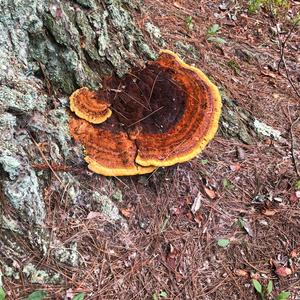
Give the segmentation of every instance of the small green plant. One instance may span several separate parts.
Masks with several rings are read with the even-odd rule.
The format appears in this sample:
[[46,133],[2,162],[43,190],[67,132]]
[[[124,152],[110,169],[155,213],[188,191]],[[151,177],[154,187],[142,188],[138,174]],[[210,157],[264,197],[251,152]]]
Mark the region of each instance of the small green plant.
[[48,294],[44,291],[36,291],[32,293],[25,299],[28,300],[43,300],[47,295]]
[[221,28],[222,27],[218,24],[213,24],[212,26],[207,29],[207,41],[212,42],[219,44],[223,44],[226,43],[226,40],[220,37],[216,36],[219,32]]
[[295,188],[296,190],[300,190],[300,179],[296,181],[295,184]]
[[224,248],[225,248],[230,244],[230,240],[226,239],[219,239],[217,242],[218,246]]
[[171,216],[167,215],[164,220],[162,224],[161,223],[160,232],[163,233],[164,232],[169,222],[170,218],[170,217]]
[[84,300],[85,294],[84,293],[80,293],[76,295],[71,299],[74,300]]
[[[271,280],[270,279],[267,285],[268,286],[263,286],[258,280],[254,279],[252,280],[252,284],[257,293],[259,294],[262,300],[264,300],[272,294],[273,290],[273,281]],[[277,300],[286,300],[289,298],[290,294],[290,292],[281,291],[274,299]]]
[[168,298],[168,293],[166,291],[162,290],[161,291],[157,293],[158,292],[153,293],[152,298],[154,300],[164,299]]
[[263,0],[249,0],[248,3],[248,12],[251,14],[256,13],[261,7],[263,3]]
[[211,36],[215,35],[220,31],[221,27],[221,26],[217,24],[213,24],[212,26],[207,29],[207,35]]
[[186,19],[186,26],[189,31],[192,31],[194,26],[193,18],[192,16],[188,16]]
[[218,44],[222,44],[226,43],[226,40],[222,38],[218,37],[209,37],[206,39],[210,42],[214,42]]
[[200,163],[203,165],[205,165],[209,163],[210,162],[206,159],[202,159],[204,160],[200,160]]
[[264,300],[266,295],[270,295],[272,292],[273,288],[273,284],[271,280],[269,282],[266,289],[263,285],[262,287],[262,285],[258,280],[254,279],[252,281],[253,286],[258,294],[259,294],[262,300]]
[[240,67],[238,63],[234,60],[229,60],[227,63],[228,66],[234,71],[235,75],[240,75],[241,68]]
[[268,296],[269,295],[272,293],[273,289],[273,281],[271,280],[269,280],[266,291]]
[[299,25],[300,23],[300,13],[299,11],[296,15],[296,16],[293,17],[291,21],[292,25],[295,26]]
[[232,189],[233,187],[233,183],[232,185],[231,181],[226,178],[224,178],[223,181],[223,187],[226,189]]
[[6,296],[6,294],[3,288],[0,287],[0,300],[4,300]]
[[245,223],[246,223],[244,219],[241,217],[237,220],[236,224],[242,229],[246,228],[245,227]]
[[287,9],[289,6],[289,1],[287,0],[248,0],[248,12],[251,14],[253,14],[257,12],[262,8],[266,8],[265,9],[270,11],[275,15],[277,14],[280,9]]
[[288,292],[282,291],[282,293],[281,291],[279,295],[276,295],[278,296],[274,299],[277,300],[287,300],[290,296],[290,292]]

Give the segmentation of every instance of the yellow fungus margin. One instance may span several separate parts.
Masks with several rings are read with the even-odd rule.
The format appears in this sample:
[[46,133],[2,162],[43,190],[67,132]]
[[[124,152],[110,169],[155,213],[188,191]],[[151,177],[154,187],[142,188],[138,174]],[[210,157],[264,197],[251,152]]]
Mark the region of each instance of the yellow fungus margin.
[[[174,57],[177,62],[183,67],[196,73],[207,85],[210,89],[213,98],[214,104],[214,111],[212,116],[211,124],[209,125],[209,129],[203,138],[199,142],[196,147],[189,152],[181,156],[168,159],[168,157],[162,160],[150,159],[142,159],[138,153],[135,162],[140,165],[145,167],[149,166],[164,167],[173,165],[179,163],[185,162],[190,160],[202,152],[206,145],[212,140],[216,133],[218,129],[218,125],[221,114],[222,105],[221,96],[219,90],[201,70],[195,67],[189,65],[184,62],[178,55],[173,52],[169,50],[161,50],[159,54],[168,54]],[[170,157],[172,154],[170,152]]]
[[136,165],[135,167],[125,168],[109,168],[104,166],[100,164],[96,161],[87,156],[86,158],[85,156],[85,160],[88,164],[88,168],[92,171],[98,174],[100,174],[106,176],[129,176],[147,174],[153,172],[157,167],[150,166],[146,167]]
[[99,124],[104,122],[112,115],[112,111],[107,107],[102,111],[106,111],[107,112],[103,115],[90,116],[83,111],[79,109],[76,105],[76,100],[75,100],[79,94],[85,91],[89,91],[89,89],[85,87],[84,87],[82,88],[81,88],[72,93],[73,94],[69,97],[70,101],[70,110],[76,114],[76,116],[89,122],[93,124]]

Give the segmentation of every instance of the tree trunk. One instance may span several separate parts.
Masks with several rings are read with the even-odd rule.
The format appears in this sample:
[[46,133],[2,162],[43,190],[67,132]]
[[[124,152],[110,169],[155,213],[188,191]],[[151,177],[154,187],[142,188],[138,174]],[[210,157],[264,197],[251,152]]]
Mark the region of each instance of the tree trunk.
[[[80,262],[75,243],[67,248],[46,229],[46,203],[54,193],[62,201],[68,196],[72,204],[87,204],[95,200],[98,204],[98,210],[120,223],[122,228],[126,228],[126,224],[109,198],[101,196],[98,192],[91,190],[86,191],[81,188],[81,184],[67,171],[53,177],[53,173],[45,171],[36,171],[32,164],[47,164],[47,160],[53,164],[73,166],[77,168],[84,165],[82,158],[82,149],[71,141],[67,130],[68,110],[68,95],[78,87],[85,86],[95,89],[100,88],[103,77],[113,73],[121,76],[134,66],[143,64],[145,60],[155,59],[157,54],[154,50],[165,44],[153,25],[148,26],[149,36],[145,37],[135,24],[132,17],[141,9],[137,1],[119,0],[36,1],[28,0],[2,0],[0,4],[0,165],[0,210],[1,231],[0,240],[0,262],[3,274],[18,279],[20,272],[24,273],[30,282],[48,283],[61,281],[60,275],[52,271],[44,272],[29,262],[28,248],[39,250],[42,256],[51,255],[55,261],[77,266]],[[221,133],[239,138],[246,143],[252,143],[256,135],[254,128],[254,120],[224,96],[224,109]],[[25,262],[21,269],[15,261]],[[151,28],[156,30],[156,35],[151,32]]]

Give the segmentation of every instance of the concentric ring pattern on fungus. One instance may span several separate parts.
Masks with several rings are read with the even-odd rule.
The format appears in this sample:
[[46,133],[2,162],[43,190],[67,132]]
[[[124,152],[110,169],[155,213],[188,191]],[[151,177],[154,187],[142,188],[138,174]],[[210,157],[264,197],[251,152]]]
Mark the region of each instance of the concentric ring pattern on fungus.
[[173,52],[166,50],[162,50],[159,57],[156,61],[147,63],[146,67],[139,69],[134,69],[122,78],[111,77],[106,79],[103,89],[97,92],[92,92],[85,88],[75,91],[70,98],[71,109],[77,115],[71,117],[69,125],[71,136],[85,147],[85,159],[88,164],[89,169],[97,173],[108,176],[120,176],[150,173],[156,168],[162,166],[169,166],[187,161],[191,159],[201,152],[216,133],[221,112],[221,98],[217,88],[202,71],[186,64]]

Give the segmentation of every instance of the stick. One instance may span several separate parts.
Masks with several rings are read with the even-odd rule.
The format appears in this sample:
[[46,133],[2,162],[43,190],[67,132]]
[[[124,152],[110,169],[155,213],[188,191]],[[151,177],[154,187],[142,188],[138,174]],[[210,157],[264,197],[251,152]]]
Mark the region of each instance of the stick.
[[285,58],[285,54],[284,52],[286,44],[288,40],[291,36],[294,30],[298,24],[298,22],[295,22],[284,40],[281,39],[277,24],[275,24],[276,31],[278,38],[280,46],[280,59],[277,65],[277,71],[280,75],[280,64],[283,63],[286,75],[289,82],[297,96],[300,98],[300,93],[297,89],[289,74]]
[[150,95],[147,102],[148,102],[148,104],[151,110],[151,108],[150,103],[154,88],[157,81],[159,74],[160,76],[161,70],[156,76],[153,83],[151,90]]
[[159,108],[149,114],[143,118],[138,120],[138,121],[135,122],[129,125],[128,128],[146,119],[155,113],[164,108],[164,106],[163,106]]
[[[293,128],[300,119],[300,116],[298,116],[295,121],[292,121],[290,117],[290,127],[291,145],[291,151],[292,159],[296,173],[298,177],[299,178],[300,178],[300,174],[297,162],[297,159],[295,153],[295,148],[294,139]],[[290,111],[288,106],[289,117],[290,115]]]
[[44,160],[53,174],[60,183],[63,184],[63,183],[60,178],[54,170],[51,165],[48,161],[44,154],[40,148],[38,144],[29,132],[28,132],[31,138],[38,150]]

